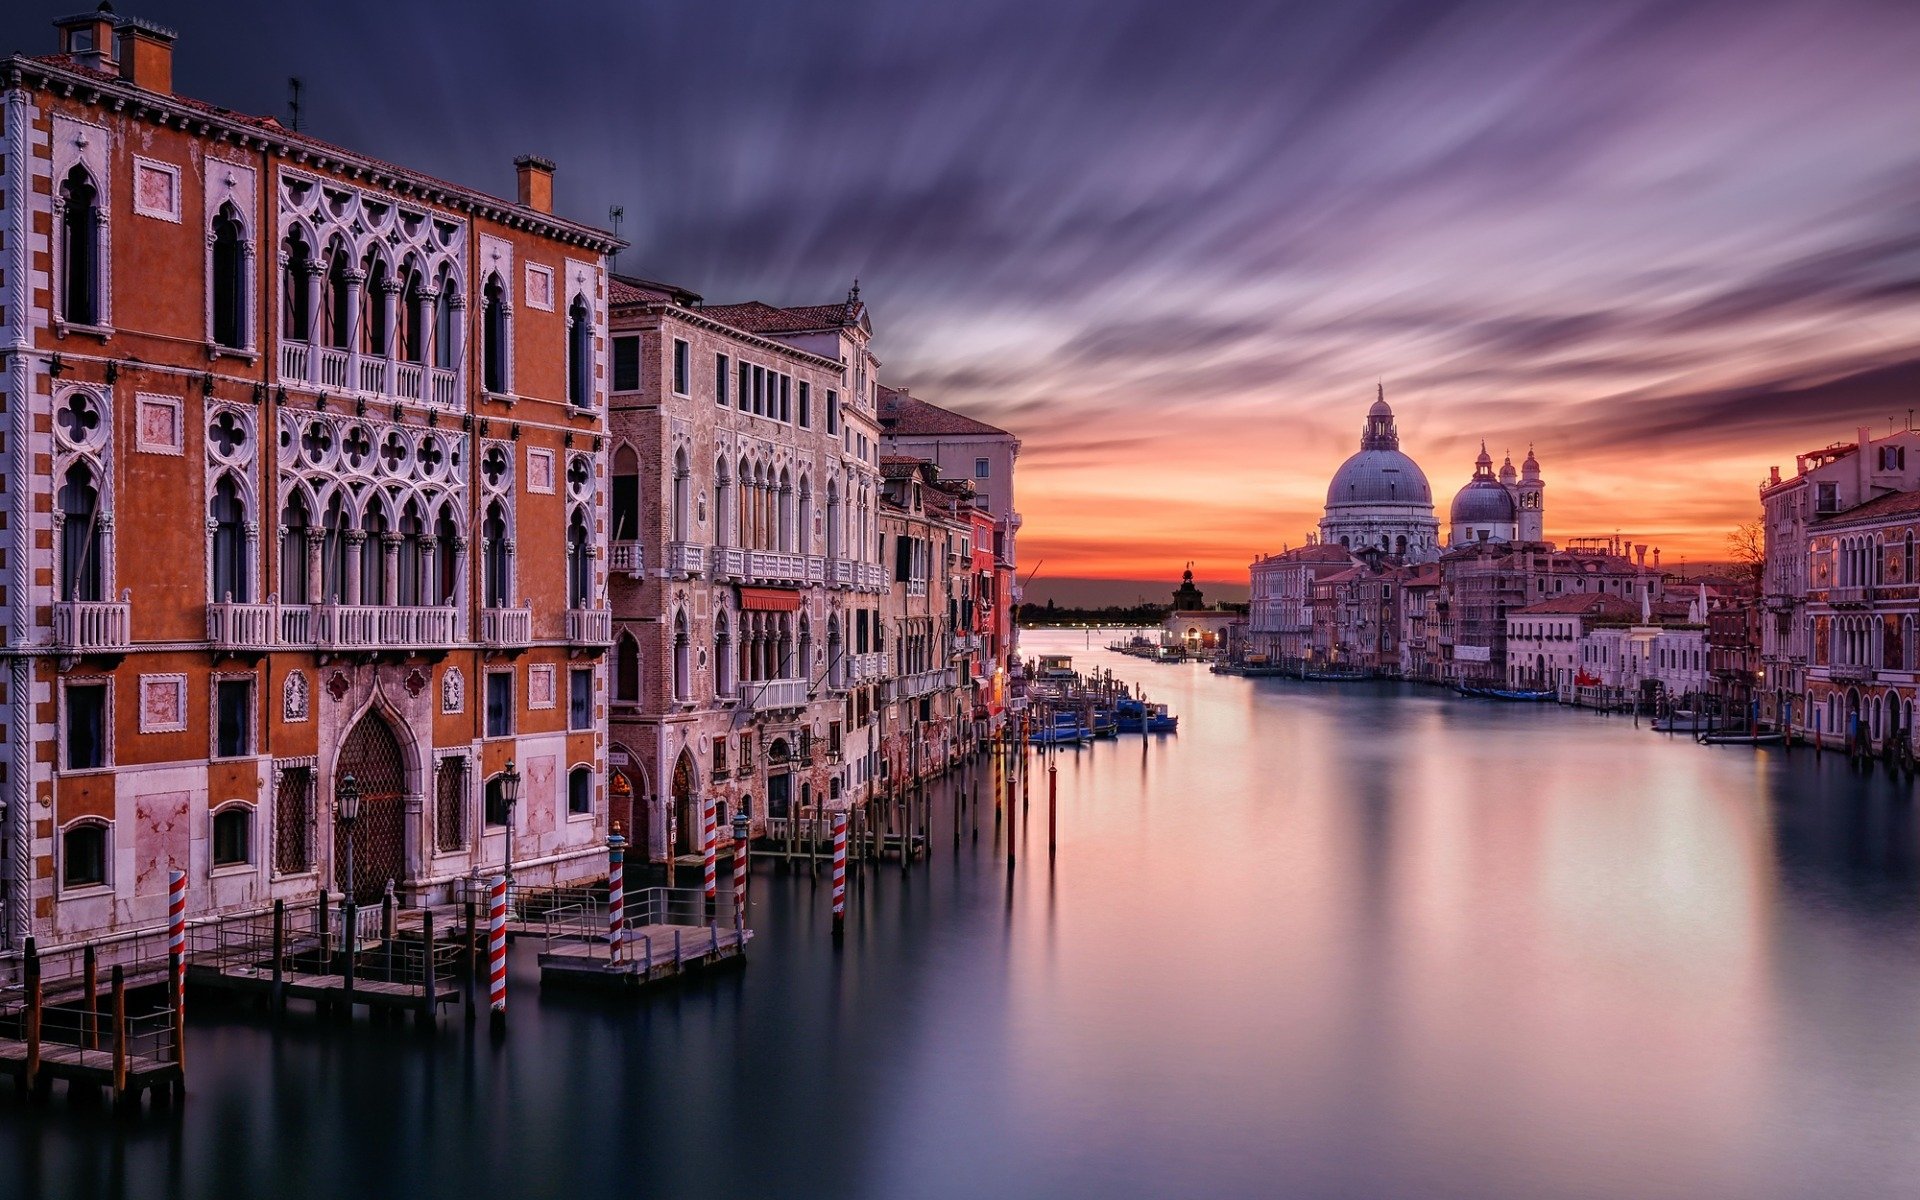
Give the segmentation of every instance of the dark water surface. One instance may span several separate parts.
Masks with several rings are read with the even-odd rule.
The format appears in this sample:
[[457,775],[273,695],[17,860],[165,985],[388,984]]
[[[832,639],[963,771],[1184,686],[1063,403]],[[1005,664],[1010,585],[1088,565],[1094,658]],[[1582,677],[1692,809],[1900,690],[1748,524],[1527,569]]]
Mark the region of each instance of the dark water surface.
[[433,1036],[361,1023],[349,1037],[296,1009],[285,1026],[200,1004],[189,1031],[190,1097],[183,1111],[124,1124],[56,1100],[45,1112],[0,1096],[0,1188],[19,1195],[1106,1197],[1765,1197],[1913,1195],[1920,1186],[1920,896],[1914,804],[1883,773],[1863,780],[1833,756],[1705,747],[1571,709],[1467,701],[1416,688],[1226,678],[1084,650],[1080,635],[1028,635],[1028,654],[1060,648],[1146,685],[1183,718],[1177,738],[1108,742],[1059,756],[1060,852],[1048,867],[1044,774],[1038,775],[1011,886],[988,804],[977,839],[940,807],[932,861],[906,876],[887,866],[853,889],[845,946],[830,942],[826,877],[755,870],[752,961],[746,969],[632,1003],[538,995],[531,939],[514,950],[512,1034],[499,1048],[455,1015]]

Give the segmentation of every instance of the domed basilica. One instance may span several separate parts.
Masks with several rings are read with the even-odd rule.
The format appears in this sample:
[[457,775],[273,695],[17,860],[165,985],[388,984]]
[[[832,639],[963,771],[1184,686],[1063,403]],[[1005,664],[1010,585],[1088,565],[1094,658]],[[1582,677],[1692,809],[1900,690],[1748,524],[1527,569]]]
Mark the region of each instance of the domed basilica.
[[1411,564],[1435,559],[1445,549],[1485,542],[1538,542],[1544,539],[1543,483],[1538,462],[1531,450],[1517,474],[1509,456],[1497,476],[1483,442],[1474,474],[1451,502],[1449,536],[1442,547],[1430,486],[1418,463],[1401,451],[1393,411],[1385,400],[1383,386],[1368,414],[1359,449],[1340,466],[1330,482],[1319,535],[1322,544],[1338,544],[1356,553],[1370,551]]

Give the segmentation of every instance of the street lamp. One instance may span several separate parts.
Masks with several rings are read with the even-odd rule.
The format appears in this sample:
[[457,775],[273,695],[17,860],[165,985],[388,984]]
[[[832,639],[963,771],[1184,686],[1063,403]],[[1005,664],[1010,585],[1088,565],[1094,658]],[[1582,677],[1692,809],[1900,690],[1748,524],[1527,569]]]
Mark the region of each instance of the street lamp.
[[346,902],[352,903],[355,891],[354,872],[355,844],[354,831],[360,815],[361,789],[355,777],[350,771],[338,781],[336,789],[336,820],[345,832],[347,845],[345,882]]
[[520,789],[521,775],[511,758],[500,778],[501,797],[506,819],[506,853],[505,876],[510,889],[513,882],[513,848],[514,810]]

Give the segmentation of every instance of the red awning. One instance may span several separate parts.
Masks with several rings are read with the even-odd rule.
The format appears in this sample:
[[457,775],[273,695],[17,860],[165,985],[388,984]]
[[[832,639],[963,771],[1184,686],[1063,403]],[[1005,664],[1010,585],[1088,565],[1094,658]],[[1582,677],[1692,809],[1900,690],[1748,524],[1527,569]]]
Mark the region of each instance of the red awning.
[[794,612],[801,608],[801,594],[796,590],[755,587],[743,587],[739,589],[741,608],[746,611]]

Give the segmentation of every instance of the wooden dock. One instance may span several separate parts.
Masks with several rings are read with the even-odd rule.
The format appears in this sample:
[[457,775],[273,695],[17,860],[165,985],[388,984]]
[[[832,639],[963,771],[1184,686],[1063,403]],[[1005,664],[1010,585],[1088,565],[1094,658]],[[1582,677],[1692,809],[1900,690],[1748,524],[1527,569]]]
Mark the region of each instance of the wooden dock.
[[742,963],[753,934],[733,908],[731,892],[723,889],[710,913],[701,889],[651,888],[626,895],[627,922],[617,957],[613,952],[604,906],[585,905],[557,908],[546,916],[543,947],[538,957],[543,985],[622,991],[634,991],[704,972],[722,965]]
[[19,1092],[36,1101],[47,1100],[55,1080],[65,1081],[70,1092],[79,1089],[111,1094],[117,1108],[137,1108],[143,1094],[152,1094],[157,1102],[184,1096],[183,1030],[177,992],[169,988],[160,1010],[129,1015],[126,970],[118,964],[111,969],[110,1007],[101,1011],[92,954],[87,956],[87,990],[79,1004],[47,1005],[39,956],[30,938],[25,952],[22,984],[0,1015],[0,1074],[12,1077]]

